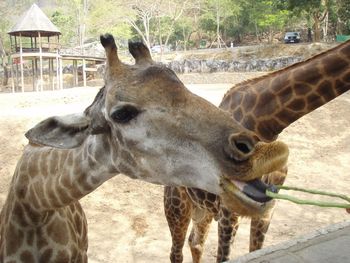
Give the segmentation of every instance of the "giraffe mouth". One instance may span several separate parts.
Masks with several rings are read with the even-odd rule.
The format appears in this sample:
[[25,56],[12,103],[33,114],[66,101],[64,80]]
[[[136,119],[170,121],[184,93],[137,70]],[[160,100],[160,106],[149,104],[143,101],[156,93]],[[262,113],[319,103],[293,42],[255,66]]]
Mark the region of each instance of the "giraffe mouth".
[[233,194],[241,199],[246,201],[249,203],[259,205],[257,204],[263,205],[268,202],[272,200],[272,198],[266,195],[266,190],[274,192],[278,192],[277,188],[273,185],[267,184],[260,179],[256,179],[248,181],[240,181],[224,178],[222,185],[226,192]]
[[245,182],[241,181],[231,181],[241,192],[254,201],[261,203],[265,203],[272,200],[272,198],[266,195],[266,190],[268,190],[274,192],[278,192],[277,188],[273,185],[265,184],[262,180],[258,179],[256,179],[249,181]]

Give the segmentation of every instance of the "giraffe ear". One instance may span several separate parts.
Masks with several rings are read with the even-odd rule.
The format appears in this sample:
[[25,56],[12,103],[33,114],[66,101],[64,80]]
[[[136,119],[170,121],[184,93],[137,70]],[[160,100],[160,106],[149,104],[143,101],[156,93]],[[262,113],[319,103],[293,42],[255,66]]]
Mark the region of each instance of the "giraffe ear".
[[105,99],[105,87],[102,87],[97,94],[92,104],[85,109],[84,114],[91,119],[90,132],[92,134],[97,134],[106,133],[110,131],[109,126],[103,114],[101,109],[105,108],[104,107]]
[[90,118],[83,114],[71,114],[73,115],[59,116],[51,117],[39,123],[34,127],[28,131],[27,131],[25,135],[31,144],[32,143],[41,145],[50,146],[56,148],[68,149],[77,147],[83,143],[83,142],[89,134],[89,127],[91,122]]
[[57,117],[51,117],[41,122],[27,132],[25,135],[31,143],[65,149],[75,148],[81,145],[88,135],[106,133],[110,131],[109,126],[101,110],[103,108],[105,100],[105,94],[104,92],[105,88],[103,86],[97,94],[92,104],[87,108],[85,110],[83,114],[74,114]]

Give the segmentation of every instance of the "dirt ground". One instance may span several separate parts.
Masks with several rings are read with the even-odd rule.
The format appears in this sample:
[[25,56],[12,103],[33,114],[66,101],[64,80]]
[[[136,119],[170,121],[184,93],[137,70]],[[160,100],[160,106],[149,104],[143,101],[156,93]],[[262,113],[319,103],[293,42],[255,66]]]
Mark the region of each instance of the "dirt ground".
[[[171,244],[170,235],[164,215],[162,203],[163,187],[129,179],[122,175],[118,175],[81,200],[88,219],[89,229],[89,258],[91,262],[167,262]],[[286,184],[296,186],[333,191],[350,195],[350,93],[347,93],[299,120],[284,131],[279,138],[290,146],[289,175]],[[67,114],[81,111],[90,104],[98,88],[71,88],[61,91],[47,91],[40,93],[8,94],[0,94],[0,208],[5,200],[10,180],[23,147],[27,142],[23,133],[39,121],[49,116]],[[350,219],[350,215],[342,209],[334,209],[303,206],[279,200],[265,245],[272,245],[327,225]],[[190,89],[218,105],[224,93],[232,85],[228,84],[205,84],[201,85],[187,85]],[[248,252],[249,219],[243,219],[232,253],[233,258]],[[217,239],[217,223],[212,223],[202,262],[215,262]],[[191,262],[189,247],[185,245],[184,252],[185,258],[184,262]],[[244,74],[237,74],[237,81],[242,79]]]

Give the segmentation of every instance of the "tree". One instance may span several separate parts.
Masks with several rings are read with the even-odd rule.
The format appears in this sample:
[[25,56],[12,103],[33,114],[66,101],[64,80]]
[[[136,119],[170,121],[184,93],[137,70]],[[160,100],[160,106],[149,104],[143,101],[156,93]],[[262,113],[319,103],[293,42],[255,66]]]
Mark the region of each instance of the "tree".
[[339,34],[345,34],[349,35],[350,33],[350,0],[337,0],[336,6],[337,18],[338,16],[339,29],[338,27]]
[[6,87],[8,84],[8,72],[6,60],[6,51],[5,51],[3,43],[1,37],[0,39],[0,50],[1,66],[2,66],[4,71],[4,75],[2,83],[2,86]]
[[241,1],[240,5],[241,7],[241,11],[237,17],[237,21],[236,25],[231,25],[232,36],[235,36],[237,42],[241,42],[241,36],[245,34],[253,33],[255,36],[257,42],[259,42],[260,30],[258,22],[265,10],[262,1],[250,0],[244,0],[246,1]]
[[87,21],[89,35],[97,36],[102,33],[107,32],[111,33],[117,37],[115,38],[121,40],[124,42],[131,37],[132,33],[129,24],[125,22],[125,17],[132,17],[132,12],[127,6],[123,5],[122,1],[110,0],[102,0],[98,1],[92,1],[90,5],[90,9]]
[[60,38],[60,40],[61,44],[65,45],[69,45],[78,42],[77,37],[76,29],[75,27],[76,23],[75,19],[73,15],[63,11],[60,7],[51,14],[50,19],[52,23],[56,25],[61,32],[62,34]]
[[258,18],[257,22],[259,26],[268,30],[269,34],[269,43],[272,43],[273,39],[273,34],[276,30],[280,31],[284,26],[286,22],[286,20],[290,17],[289,13],[290,13],[288,10],[277,8],[273,1],[262,0],[261,3],[264,7],[264,11]]
[[30,6],[31,1],[23,0],[19,0],[14,2],[9,0],[4,1],[0,1],[0,57],[1,61],[0,65],[3,69],[4,73],[4,77],[2,81],[2,86],[7,86],[8,82],[8,75],[7,56],[10,51],[11,47],[9,42],[9,38],[7,32],[9,32],[11,28],[15,23],[18,18],[19,14],[21,14],[24,10]]
[[73,46],[80,45],[80,46],[84,43],[86,36],[86,20],[88,5],[87,7],[88,1],[86,0],[54,0],[49,7],[45,8],[45,10],[49,17],[52,22],[58,27],[62,34],[61,37],[61,43],[64,45]]
[[151,47],[151,34],[150,30],[151,26],[151,19],[158,13],[158,9],[162,0],[144,0],[142,1],[134,0],[132,1],[128,1],[125,5],[130,8],[131,12],[125,16],[126,21],[133,27],[142,39],[145,44],[149,47]]
[[159,38],[158,40],[160,45],[162,45],[164,37],[164,45],[167,46],[171,35],[174,33],[176,23],[182,16],[190,6],[190,0],[184,0],[186,1],[178,0],[168,0],[162,2],[157,14],[156,15],[158,21],[157,26],[158,24],[158,34]]
[[202,22],[202,26],[208,30],[206,31],[212,31],[215,26],[215,40],[217,43],[217,47],[221,47],[223,43],[225,46],[225,42],[223,41],[221,28],[225,20],[229,17],[238,15],[240,11],[240,6],[237,1],[229,0],[207,0],[203,9]]
[[320,40],[321,26],[320,26],[322,22],[326,17],[328,13],[329,1],[327,0],[280,0],[280,3],[284,4],[286,8],[287,8],[292,11],[296,12],[301,16],[304,11],[313,21],[314,37],[314,41],[319,42]]

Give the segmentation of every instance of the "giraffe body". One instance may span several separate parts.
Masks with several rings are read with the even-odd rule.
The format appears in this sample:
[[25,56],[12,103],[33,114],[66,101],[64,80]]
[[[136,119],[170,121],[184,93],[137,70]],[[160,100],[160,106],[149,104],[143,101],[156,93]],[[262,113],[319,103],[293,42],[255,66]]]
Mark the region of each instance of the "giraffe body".
[[[259,178],[262,174],[285,164],[288,156],[288,147],[282,143],[257,143],[252,133],[232,121],[230,116],[201,98],[189,92],[173,72],[165,67],[154,63],[146,46],[141,43],[129,43],[129,50],[135,59],[136,65],[126,65],[119,60],[116,45],[112,36],[108,34],[100,37],[106,52],[107,62],[105,78],[105,86],[98,93],[93,102],[83,113],[49,118],[39,123],[25,134],[30,143],[25,147],[23,154],[16,167],[7,198],[0,215],[0,262],[87,262],[87,222],[79,201],[83,197],[117,174],[122,173],[130,177],[153,183],[197,187],[230,198],[240,198],[240,190],[227,190],[224,186],[234,184],[236,178]],[[251,203],[253,209],[259,211],[265,210],[271,203],[263,204]],[[205,162],[206,174],[200,170]]]
[[[78,200],[96,187],[93,182],[86,181],[87,175],[101,173],[95,169],[91,171],[91,167],[88,163],[93,156],[88,154],[89,143],[75,149],[54,149],[50,147],[42,147],[35,145],[27,145],[17,167],[11,183],[10,191],[0,216],[1,227],[0,238],[0,262],[14,261],[25,258],[25,262],[87,262],[87,251],[88,245],[86,217]],[[106,178],[114,176],[115,171],[102,171]],[[83,159],[82,152],[86,152],[86,159]]]
[[[307,60],[269,74],[237,84],[226,93],[219,107],[231,113],[233,118],[248,129],[254,131],[261,141],[274,141],[280,132],[298,119],[350,89],[350,41],[347,42]],[[192,254],[193,262],[200,262],[204,244],[210,222],[215,218],[218,222],[218,241],[217,262],[222,262],[229,259],[230,247],[238,228],[238,216],[251,216],[250,246],[249,251],[253,251],[261,248],[273,214],[273,206],[259,214],[251,214],[249,209],[242,209],[242,204],[236,200],[228,209],[221,197],[199,189],[190,189],[183,187],[174,187],[166,186],[164,194],[164,201],[165,213],[172,236],[172,246],[170,256],[171,262],[182,262],[182,250],[189,222],[193,221],[193,226],[189,239],[189,243]],[[287,175],[287,166],[263,176],[263,181],[268,184],[273,184],[282,185]],[[201,218],[195,216],[201,214]]]

